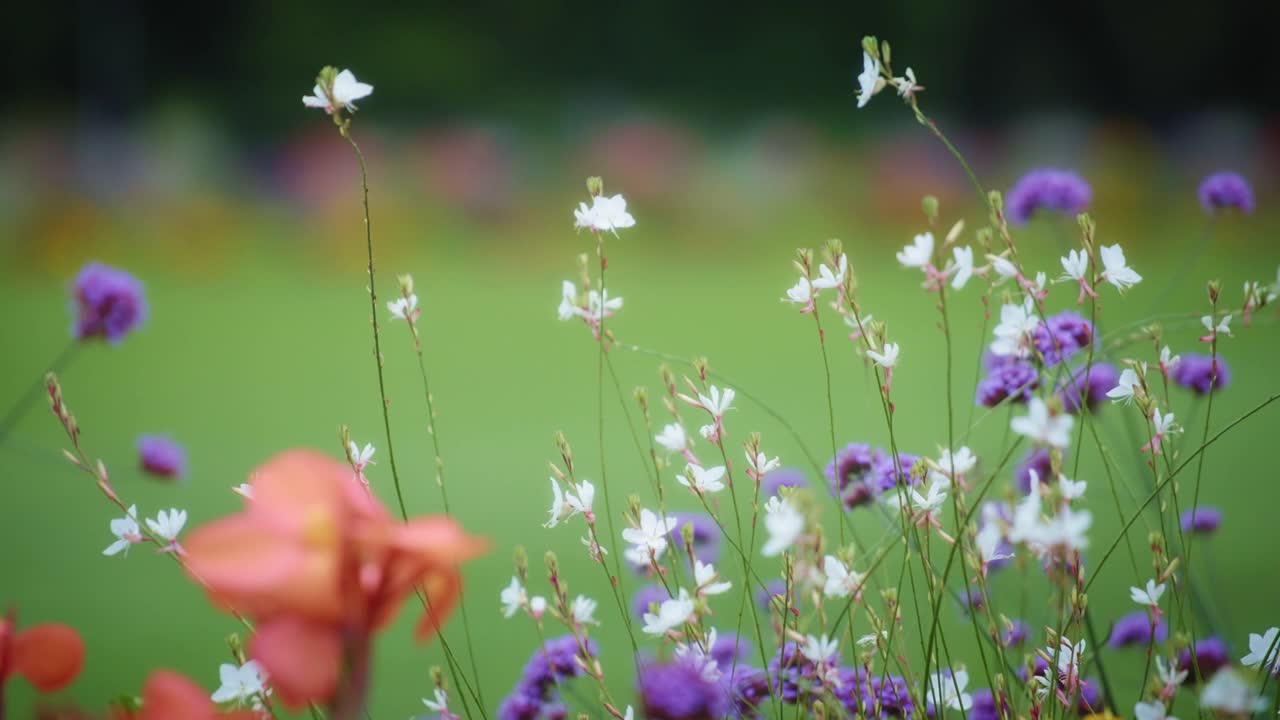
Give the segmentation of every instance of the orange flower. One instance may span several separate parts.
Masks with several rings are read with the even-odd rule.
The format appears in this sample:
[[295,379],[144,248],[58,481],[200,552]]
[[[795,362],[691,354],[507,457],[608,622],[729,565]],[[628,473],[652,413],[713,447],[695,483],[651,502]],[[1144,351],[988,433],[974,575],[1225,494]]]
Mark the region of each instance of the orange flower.
[[[433,636],[457,600],[460,588],[459,564],[484,551],[485,541],[466,535],[458,524],[440,515],[402,522],[392,517],[343,464],[314,451],[294,450],[277,455],[252,475],[252,498],[244,511],[194,530],[185,541],[187,568],[207,588],[213,601],[259,622],[250,647],[282,701],[291,706],[332,700],[346,674],[363,675],[367,670],[369,637],[388,624],[408,595],[420,589],[429,606],[416,631],[420,640]],[[358,677],[354,681],[360,693],[366,678]]]
[[264,712],[245,710],[223,713],[219,712],[206,691],[182,675],[171,671],[159,670],[150,674],[143,688],[141,709],[137,711],[117,710],[112,715],[112,720],[261,720],[271,716]]
[[77,677],[83,667],[85,650],[83,642],[75,630],[64,624],[39,624],[18,633],[14,613],[10,612],[8,617],[0,618],[0,686],[13,674],[24,676],[39,692],[54,692],[67,686]]

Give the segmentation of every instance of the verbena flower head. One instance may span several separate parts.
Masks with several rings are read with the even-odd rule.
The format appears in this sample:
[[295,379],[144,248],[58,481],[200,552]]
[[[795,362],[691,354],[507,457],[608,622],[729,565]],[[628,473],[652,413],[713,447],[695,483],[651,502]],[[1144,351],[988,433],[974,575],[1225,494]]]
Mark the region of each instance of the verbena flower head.
[[205,586],[216,605],[233,608],[257,623],[249,653],[266,671],[283,702],[292,707],[329,700],[336,691],[348,641],[355,636],[368,637],[391,622],[404,600],[418,588],[426,593],[430,608],[416,627],[419,639],[434,636],[460,596],[460,564],[484,551],[485,542],[465,534],[453,520],[443,516],[417,518],[404,523],[391,516],[342,463],[310,450],[294,450],[277,455],[252,474],[253,500],[240,512],[196,529],[186,537],[187,570]]
[[1178,651],[1176,669],[1187,672],[1186,683],[1193,684],[1198,682],[1200,677],[1207,679],[1231,663],[1224,641],[1217,637],[1209,637],[1198,640],[1194,643],[1195,655],[1195,664],[1199,671],[1198,678],[1196,670],[1192,667],[1191,654],[1191,647],[1186,647]]
[[[1114,649],[1135,646],[1146,647],[1153,639],[1153,629],[1150,614],[1144,610],[1139,610],[1124,615],[1117,619],[1114,624],[1107,642],[1110,647]],[[1167,639],[1168,629],[1167,623],[1162,619],[1156,623],[1154,630],[1154,641],[1161,644]]]
[[1109,363],[1095,362],[1094,364],[1073,369],[1071,375],[1058,390],[1058,396],[1066,412],[1079,413],[1082,399],[1086,409],[1092,413],[1107,397],[1107,392],[1116,387],[1120,375],[1115,366]]
[[1216,531],[1222,522],[1222,512],[1217,508],[1210,506],[1201,506],[1191,510],[1184,511],[1181,516],[1180,523],[1184,533],[1191,533],[1210,534]]
[[1229,385],[1231,378],[1230,368],[1220,353],[1215,359],[1212,355],[1194,354],[1185,354],[1172,369],[1170,376],[1174,383],[1201,395],[1222,389]]
[[[582,671],[575,658],[579,652],[577,640],[571,635],[565,635],[548,641],[533,652],[512,692],[500,704],[496,717],[500,720],[537,720],[541,718],[566,717],[567,711],[559,701],[555,690],[561,682],[580,675]],[[599,653],[595,642],[588,640],[586,646],[587,651],[592,658]]]
[[1009,219],[1015,224],[1025,224],[1041,209],[1073,216],[1088,208],[1092,195],[1091,186],[1075,172],[1053,168],[1041,168],[1030,171],[1016,182],[1006,195],[1005,206]]
[[1234,209],[1246,214],[1252,213],[1254,208],[1254,196],[1251,186],[1245,178],[1235,172],[1223,171],[1206,176],[1198,188],[1198,196],[1201,204],[1206,213],[1212,214],[1230,209]]
[[100,337],[112,344],[117,344],[146,320],[148,309],[142,285],[135,277],[122,270],[95,262],[84,266],[73,283],[73,301],[72,308],[75,315],[74,336],[81,341]]
[[1051,452],[1046,448],[1037,448],[1026,453],[1015,470],[1014,476],[1016,485],[1023,494],[1030,493],[1034,473],[1040,483],[1048,483],[1052,477]]
[[870,503],[875,495],[875,488],[867,481],[873,466],[873,454],[870,446],[862,443],[853,443],[840,450],[823,471],[831,487],[838,491],[846,508],[849,509]]
[[1046,318],[1046,322],[1038,324],[1032,334],[1033,344],[1043,357],[1046,366],[1051,367],[1070,358],[1079,350],[1087,348],[1093,341],[1093,324],[1075,311],[1066,311]]
[[988,371],[987,376],[978,384],[975,395],[975,404],[987,407],[993,407],[1007,399],[1013,403],[1026,403],[1039,386],[1039,373],[1030,362],[1011,356],[1004,356],[988,353],[984,362]]
[[155,477],[172,480],[186,478],[186,453],[184,448],[169,437],[157,435],[143,435],[138,438],[137,444],[140,466],[143,471]]
[[696,720],[725,717],[729,709],[729,697],[718,682],[707,680],[698,664],[681,658],[666,663],[650,662],[640,665],[637,677],[637,689],[643,716],[651,720]]

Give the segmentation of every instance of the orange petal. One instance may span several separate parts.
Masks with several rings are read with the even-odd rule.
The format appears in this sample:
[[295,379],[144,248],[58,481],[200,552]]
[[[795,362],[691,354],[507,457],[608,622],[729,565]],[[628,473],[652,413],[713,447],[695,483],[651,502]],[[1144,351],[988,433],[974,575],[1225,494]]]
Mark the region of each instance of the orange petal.
[[400,550],[430,559],[433,564],[456,565],[480,555],[488,550],[488,541],[479,537],[467,535],[457,522],[445,516],[437,515],[413,519],[395,528],[390,538],[391,545]]
[[218,714],[206,690],[179,673],[165,670],[152,672],[143,686],[143,705],[138,720],[213,720]]
[[324,454],[310,450],[290,450],[275,456],[255,470],[252,477],[253,497],[252,512],[265,512],[285,517],[303,517],[310,513],[318,511],[337,517],[343,510],[343,483],[350,483],[351,469]]
[[306,621],[290,617],[282,617],[260,624],[251,640],[250,648],[252,657],[261,663],[275,691],[287,706],[297,709],[309,702],[326,703],[336,690],[341,668],[341,644],[340,631],[334,626]]
[[420,641],[431,638],[439,633],[445,621],[454,608],[461,591],[461,575],[454,569],[432,571],[423,580],[421,586],[427,599],[427,608],[417,626],[415,636]]
[[13,671],[25,677],[40,692],[52,692],[64,688],[74,680],[83,667],[85,650],[83,642],[77,632],[69,626],[60,624],[43,624],[33,626],[17,634],[13,641],[11,658]]

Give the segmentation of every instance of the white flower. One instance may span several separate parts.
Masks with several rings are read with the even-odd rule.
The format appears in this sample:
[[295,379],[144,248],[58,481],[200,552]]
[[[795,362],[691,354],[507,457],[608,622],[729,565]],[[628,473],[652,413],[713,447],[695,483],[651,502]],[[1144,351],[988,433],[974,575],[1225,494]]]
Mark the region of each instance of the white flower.
[[354,465],[361,470],[366,466],[371,463],[371,458],[375,451],[374,445],[367,443],[361,449],[354,441],[350,441],[348,448],[351,459]]
[[163,510],[159,511],[156,519],[147,518],[145,522],[154,534],[171,543],[176,543],[177,538],[184,526],[187,519],[187,514],[185,510],[171,509],[167,512]]
[[1229,325],[1233,315],[1226,315],[1215,325],[1213,317],[1209,315],[1202,316],[1201,321],[1202,324],[1210,334],[1210,336],[1221,333],[1230,336],[1231,333]]
[[1181,359],[1179,355],[1172,355],[1171,349],[1168,346],[1164,346],[1160,353],[1160,365],[1166,372],[1174,367],[1179,363]]
[[544,524],[544,527],[553,528],[568,516],[572,509],[566,502],[562,491],[559,484],[553,476],[550,480],[553,491],[553,502],[549,512],[550,516],[548,522]]
[[1180,432],[1180,428],[1175,424],[1175,417],[1174,413],[1162,414],[1158,407],[1154,411],[1153,426],[1155,434],[1160,435],[1172,434]]
[[793,303],[808,306],[813,302],[813,287],[808,278],[800,276],[795,285],[787,290],[787,300]]
[[845,598],[860,591],[865,578],[864,574],[853,572],[842,562],[836,557],[832,555],[825,555],[823,562],[823,572],[825,579],[823,590],[823,595],[827,597]]
[[562,282],[562,299],[557,309],[558,317],[561,321],[566,321],[578,316],[583,316],[583,311],[577,304],[577,287],[573,282],[566,280]]
[[974,254],[972,248],[967,246],[962,248],[953,246],[952,252],[955,263],[954,273],[951,283],[953,289],[960,290],[964,287],[972,276],[974,271]]
[[724,466],[718,466],[706,469],[696,465],[688,464],[684,475],[677,476],[677,482],[686,487],[698,493],[713,493],[724,489],[725,484],[722,480],[726,472]]
[[624,299],[620,297],[610,298],[607,288],[603,293],[603,304],[601,300],[601,293],[595,290],[588,291],[588,308],[585,316],[589,321],[600,322],[603,318],[613,316],[623,305]]
[[1015,417],[1011,422],[1011,429],[1018,434],[1028,437],[1037,443],[1061,449],[1067,448],[1070,443],[1070,435],[1074,420],[1071,415],[1064,413],[1053,415],[1043,400],[1034,396],[1027,405],[1028,412],[1026,416]]
[[697,404],[704,409],[714,417],[719,418],[729,410],[733,409],[732,405],[736,392],[730,388],[726,388],[722,391],[714,385],[710,385],[707,394],[699,394]]
[[1079,678],[1079,669],[1086,646],[1086,641],[1082,639],[1073,645],[1067,638],[1061,637],[1059,648],[1049,647],[1046,653],[1052,662],[1056,652],[1058,670],[1060,675],[1075,678]]
[[252,486],[248,483],[244,483],[232,487],[232,491],[237,494],[248,500],[253,500],[253,491]]
[[593,195],[591,207],[582,202],[574,212],[576,228],[586,228],[596,232],[612,232],[616,235],[618,229],[625,229],[635,226],[635,219],[626,211],[626,200],[620,193],[609,197]]
[[804,531],[805,519],[789,501],[773,496],[768,501],[765,508],[766,512],[764,523],[769,536],[762,549],[762,554],[767,557],[775,556],[790,548]]
[[1083,550],[1088,546],[1087,531],[1091,525],[1091,514],[1087,511],[1074,511],[1068,507],[1062,507],[1054,517],[1041,527],[1037,539],[1039,544],[1046,547],[1060,547],[1069,551]]
[[406,320],[413,316],[418,306],[418,299],[416,294],[411,294],[408,298],[400,297],[393,301],[387,303],[387,307],[394,319]]
[[969,679],[967,671],[958,670],[953,672],[938,672],[931,676],[929,698],[952,709],[966,711],[972,707],[972,696],[964,691]]
[[912,68],[908,67],[905,73],[905,77],[898,78],[894,78],[894,83],[897,87],[899,96],[905,98],[910,96],[915,93],[918,89],[923,89],[918,86],[914,72]]
[[105,549],[102,554],[109,556],[114,556],[122,551],[126,551],[130,545],[141,541],[140,528],[137,521],[136,504],[129,508],[125,517],[111,520],[109,524],[110,531],[118,539]]
[[215,703],[233,702],[238,705],[250,702],[256,697],[266,694],[265,681],[261,669],[256,661],[251,660],[238,667],[233,664],[221,664],[219,669],[220,687],[210,696]]
[[624,714],[623,720],[634,720],[634,711],[632,706],[628,705]]
[[1006,304],[1001,306],[1000,320],[993,332],[996,339],[990,344],[990,349],[995,355],[1024,357],[1028,354],[1031,343],[1031,335],[1040,324],[1031,299],[1027,298],[1022,305]]
[[765,452],[760,452],[753,456],[750,451],[746,451],[745,454],[748,461],[754,471],[758,476],[762,476],[780,467],[780,461],[778,457],[770,459]]
[[847,271],[847,256],[842,252],[837,260],[838,270],[834,272],[824,263],[820,265],[819,269],[820,277],[812,281],[812,285],[815,290],[837,288],[843,284]]
[[936,512],[945,502],[947,495],[943,485],[939,483],[932,483],[929,488],[926,495],[923,495],[913,487],[910,491],[911,500],[914,507],[920,512],[927,515]]
[[534,619],[540,619],[546,611],[547,605],[547,600],[542,596],[533,596],[529,601],[529,605],[530,613]]
[[1100,247],[1100,252],[1104,267],[1101,277],[1122,292],[1126,289],[1141,282],[1142,278],[1139,274],[1127,266],[1123,251],[1119,244]]
[[655,441],[666,450],[670,452],[681,452],[689,447],[688,438],[686,431],[680,423],[671,423],[664,426],[662,432],[655,437]]
[[866,105],[877,90],[880,77],[880,67],[878,61],[864,50],[863,57],[863,71],[858,77],[859,84],[858,109]]
[[1002,255],[987,254],[986,258],[992,265],[992,267],[1002,280],[1012,278],[1018,277],[1020,273],[1016,265]]
[[900,352],[900,348],[898,343],[886,343],[879,352],[872,350],[867,350],[866,354],[880,366],[886,369],[891,369],[896,365]]
[[1156,673],[1159,680],[1165,687],[1175,688],[1179,687],[1188,676],[1188,671],[1184,670],[1177,670],[1176,664],[1166,664],[1163,657],[1157,656],[1155,660]]
[[449,713],[447,702],[447,695],[445,691],[437,687],[434,691],[434,700],[422,699],[423,703],[430,711],[445,714]]
[[1134,709],[1134,716],[1135,720],[1177,720],[1177,718],[1166,714],[1166,709],[1163,702],[1136,702]]
[[1238,671],[1229,666],[1218,671],[1203,688],[1200,698],[1200,706],[1229,715],[1243,716],[1262,709],[1266,706],[1265,700],[1258,695],[1255,689],[1248,684]]
[[1149,606],[1153,608],[1158,608],[1160,599],[1166,589],[1164,583],[1157,584],[1154,579],[1147,581],[1145,588],[1130,587],[1131,600],[1140,605]]
[[557,480],[553,476],[550,480],[553,490],[553,503],[550,511],[550,518],[544,526],[548,528],[554,528],[561,522],[570,518],[577,514],[591,515],[594,496],[594,486],[586,479],[574,485],[570,485],[571,492],[563,493]]
[[922,268],[930,262],[934,247],[934,237],[930,231],[914,236],[912,244],[906,246],[895,255],[900,264],[907,268],[917,267]]
[[994,523],[987,523],[976,535],[975,540],[981,561],[985,565],[1004,559],[1012,558],[1011,555],[999,552],[1003,538],[1000,528]]
[[698,670],[703,681],[707,683],[716,683],[722,678],[722,673],[714,657],[709,654],[708,650],[714,649],[717,639],[717,632],[716,628],[711,628],[701,642],[685,642],[677,643],[674,653],[675,657],[689,663]]
[[963,476],[976,466],[977,459],[967,446],[963,446],[953,454],[949,449],[942,450],[936,465],[941,472],[949,477]]
[[647,564],[651,553],[655,556],[659,556],[666,550],[668,543],[667,538],[677,523],[677,518],[660,518],[654,513],[647,509],[641,509],[638,528],[627,528],[622,531],[623,539],[634,547],[635,554],[627,556],[630,558],[637,557],[641,558],[639,564]]
[[723,594],[732,588],[732,583],[725,581],[719,581],[719,575],[712,564],[705,564],[695,559],[695,569],[696,594],[704,596]]
[[1059,474],[1059,490],[1061,495],[1064,500],[1069,501],[1075,500],[1083,497],[1088,485],[1087,481],[1074,481],[1068,478],[1064,474]]
[[1131,404],[1137,394],[1141,394],[1141,380],[1136,372],[1131,368],[1125,368],[1121,373],[1116,386],[1105,394],[1114,401],[1125,405]]
[[1060,279],[1082,282],[1087,280],[1086,273],[1087,275],[1089,259],[1087,254],[1081,250],[1071,250],[1066,257],[1060,258],[1060,262],[1064,270],[1064,274]]
[[838,649],[838,640],[824,634],[819,637],[811,635],[806,636],[806,641],[800,652],[803,656],[815,664],[827,664],[836,656]]
[[350,70],[344,69],[336,75],[330,93],[326,94],[325,89],[318,84],[314,86],[312,95],[303,97],[302,102],[308,107],[325,109],[329,114],[341,109],[357,110],[354,102],[370,95],[373,91],[373,86],[366,83],[359,82]]
[[1261,635],[1250,633],[1249,638],[1249,653],[1241,659],[1241,664],[1247,667],[1258,668],[1264,672],[1280,672],[1280,648],[1277,648],[1277,636],[1280,632],[1280,628],[1272,627],[1267,630]]
[[594,613],[597,607],[597,601],[582,595],[578,595],[570,606],[570,616],[573,622],[579,625],[598,624],[594,617]]
[[527,593],[517,577],[512,576],[510,585],[502,590],[500,594],[500,600],[503,605],[503,614],[505,618],[512,618],[528,601]]
[[699,433],[707,442],[715,443],[717,440],[718,427],[714,424],[707,424],[699,427]]
[[664,635],[669,631],[682,625],[690,620],[694,613],[695,603],[686,590],[681,588],[677,597],[665,600],[659,606],[657,614],[646,612],[643,617],[644,623],[643,631],[647,634],[658,636]]

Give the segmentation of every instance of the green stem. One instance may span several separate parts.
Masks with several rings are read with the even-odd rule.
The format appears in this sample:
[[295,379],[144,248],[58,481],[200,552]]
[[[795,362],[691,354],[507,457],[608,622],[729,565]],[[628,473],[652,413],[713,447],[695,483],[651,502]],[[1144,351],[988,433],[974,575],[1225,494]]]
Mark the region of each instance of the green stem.
[[48,373],[61,374],[79,355],[79,351],[82,346],[82,342],[74,338],[48,363],[47,371],[39,374],[35,380],[11,406],[0,420],[0,445],[1,447],[16,424],[22,419],[33,403],[45,394],[45,378]]

